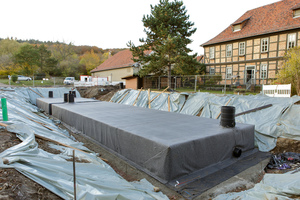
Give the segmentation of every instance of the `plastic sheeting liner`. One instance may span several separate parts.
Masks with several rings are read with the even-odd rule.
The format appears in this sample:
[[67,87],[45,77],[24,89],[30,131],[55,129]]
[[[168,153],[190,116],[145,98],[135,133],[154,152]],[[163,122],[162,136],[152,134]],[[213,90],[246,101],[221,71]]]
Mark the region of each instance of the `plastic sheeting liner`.
[[224,194],[218,196],[213,200],[225,200],[240,199],[244,200],[265,199],[276,199],[280,200],[295,199],[293,198],[289,198],[293,195],[300,195],[300,171],[296,172],[292,171],[284,174],[266,174],[261,182],[255,185],[255,187],[249,190],[244,191],[236,193],[232,193]]
[[116,153],[138,165],[143,170],[163,182],[167,182],[209,166],[227,159],[236,161],[232,156],[232,152],[235,146],[239,146],[243,152],[254,149],[254,126],[246,124],[237,124],[236,128],[230,129],[221,127],[218,120],[198,117],[156,110],[117,104],[108,102],[96,102],[94,103],[57,104],[53,105],[53,115],[67,124],[74,127],[85,134]]
[[42,185],[64,199],[73,199],[73,181],[72,162],[65,161],[72,155],[72,149],[55,145],[50,145],[54,148],[59,148],[62,154],[55,155],[44,151],[38,148],[34,135],[38,135],[86,151],[87,153],[76,151],[76,157],[89,161],[91,163],[76,163],[77,195],[78,199],[146,199],[169,199],[160,192],[155,193],[151,184],[144,179],[139,182],[129,183],[121,177],[107,164],[97,157],[97,155],[85,147],[80,142],[76,142],[73,137],[69,135],[68,131],[62,129],[56,126],[54,122],[40,112],[38,108],[30,103],[31,101],[27,88],[18,88],[14,89],[2,89],[0,92],[0,98],[7,97],[7,103],[9,119],[8,124],[12,124],[7,127],[8,131],[16,133],[23,142],[0,153],[0,168],[15,168],[21,173]]

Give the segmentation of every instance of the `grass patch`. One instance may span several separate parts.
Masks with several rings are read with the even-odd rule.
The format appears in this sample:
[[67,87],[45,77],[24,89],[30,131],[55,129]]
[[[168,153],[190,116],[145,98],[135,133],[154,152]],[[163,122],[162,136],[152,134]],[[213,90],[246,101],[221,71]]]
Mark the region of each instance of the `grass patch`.
[[[176,89],[176,92],[184,93],[183,92],[191,93],[195,92],[194,89],[184,88],[180,88]],[[200,89],[200,93],[201,92],[206,92],[214,94],[224,94],[224,92],[220,90],[204,90]],[[242,94],[240,92],[240,95],[255,95],[259,93],[257,93],[248,91]],[[234,91],[230,91],[226,90],[226,94],[234,94]],[[150,89],[153,91],[163,91],[163,89],[160,90],[156,89]],[[199,90],[195,91],[198,92]]]
[[[52,80],[34,80],[29,81],[18,81],[16,82],[10,81],[10,85],[13,86],[29,86],[29,87],[33,86],[37,87],[50,86],[54,86],[54,81]],[[59,86],[64,85],[63,82],[63,80],[56,80],[55,82],[55,86]],[[0,79],[0,83],[2,83],[8,85],[9,85],[9,79]]]

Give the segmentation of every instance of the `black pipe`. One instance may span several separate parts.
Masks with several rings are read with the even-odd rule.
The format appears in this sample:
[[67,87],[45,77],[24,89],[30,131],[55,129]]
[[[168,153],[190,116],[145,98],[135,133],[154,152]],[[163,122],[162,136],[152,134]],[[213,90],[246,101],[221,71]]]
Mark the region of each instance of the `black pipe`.
[[233,151],[233,156],[238,158],[239,157],[241,156],[242,152],[242,150],[240,148],[236,147],[235,147]]
[[68,93],[64,93],[64,102],[68,102],[68,96],[69,94]]
[[53,91],[49,91],[48,96],[49,98],[53,98]]
[[221,118],[220,122],[221,126],[229,128],[231,128],[235,127],[235,107],[231,106],[222,106],[221,109]]
[[69,103],[74,103],[74,96],[71,92],[71,94],[69,94]]

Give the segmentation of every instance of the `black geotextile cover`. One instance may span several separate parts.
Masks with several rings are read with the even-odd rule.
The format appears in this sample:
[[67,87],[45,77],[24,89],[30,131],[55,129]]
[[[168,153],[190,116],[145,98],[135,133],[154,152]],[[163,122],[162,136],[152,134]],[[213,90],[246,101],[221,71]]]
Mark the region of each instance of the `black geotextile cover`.
[[[67,102],[64,102],[64,98],[37,98],[36,101],[37,107],[38,107],[43,110],[47,113],[51,115],[52,115],[52,105],[55,104],[64,104]],[[74,98],[74,102],[78,103],[95,102],[100,102],[97,100],[85,98],[80,98],[80,97],[78,98]]]
[[219,125],[219,120],[168,112],[106,102],[95,102],[93,103],[78,103],[52,104],[52,110],[53,116],[74,127],[106,147],[132,162],[139,168],[164,183],[173,181],[182,177],[220,162],[225,161],[231,163],[235,162],[236,158],[232,156],[233,148],[238,146],[243,152],[254,149],[254,126],[245,124],[237,124],[235,128],[224,128]]

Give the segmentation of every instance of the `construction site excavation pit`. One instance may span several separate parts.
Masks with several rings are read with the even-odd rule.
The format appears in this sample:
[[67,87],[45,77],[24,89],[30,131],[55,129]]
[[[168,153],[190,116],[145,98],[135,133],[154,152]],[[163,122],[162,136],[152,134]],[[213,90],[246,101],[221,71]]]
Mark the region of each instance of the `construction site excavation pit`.
[[254,125],[242,124],[238,123],[232,128],[223,128],[218,120],[143,108],[101,101],[79,99],[75,98],[75,103],[64,103],[64,98],[37,98],[37,106],[47,111],[51,111],[52,116],[75,128],[86,136],[135,167],[151,176],[188,199],[192,199],[198,196],[202,193],[266,159],[269,154],[260,152],[254,147]]

